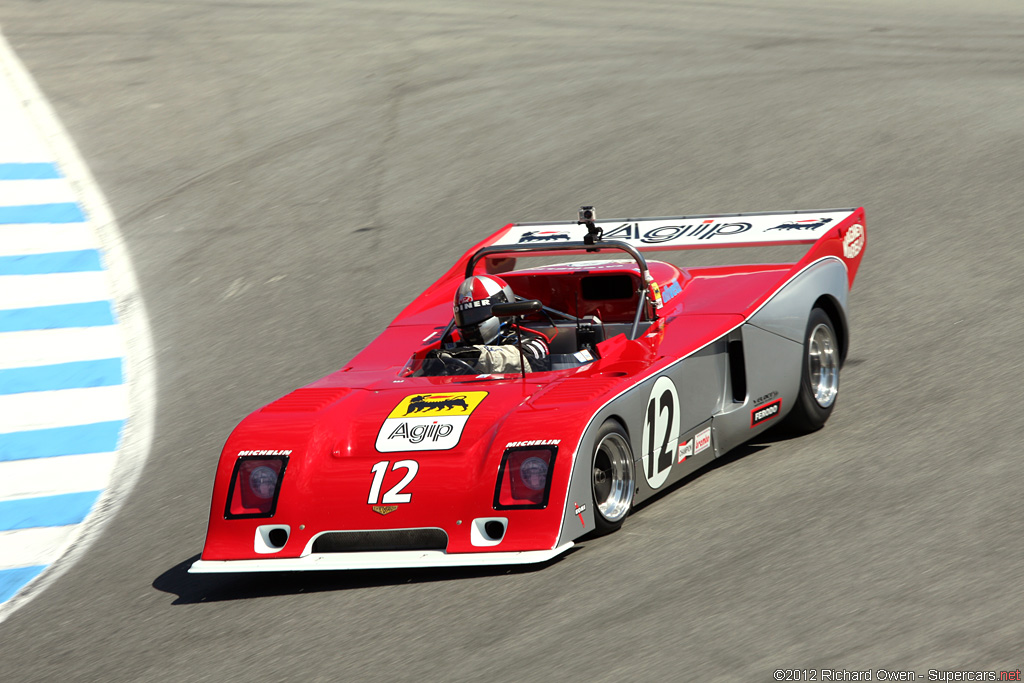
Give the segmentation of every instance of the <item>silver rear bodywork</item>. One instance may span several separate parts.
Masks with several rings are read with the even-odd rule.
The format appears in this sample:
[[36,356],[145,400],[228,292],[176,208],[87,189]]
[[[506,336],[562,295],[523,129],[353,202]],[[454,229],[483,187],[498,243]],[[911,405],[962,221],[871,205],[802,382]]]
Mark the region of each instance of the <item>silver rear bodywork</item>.
[[[609,418],[619,421],[628,433],[634,457],[635,505],[658,493],[781,421],[792,408],[799,393],[807,320],[814,306],[824,307],[838,329],[847,330],[846,309],[849,281],[846,265],[837,257],[825,257],[807,266],[771,295],[755,312],[719,338],[642,379],[601,406],[589,421],[575,453],[558,546],[594,530],[594,512],[591,508],[591,463],[598,431]],[[738,382],[730,375],[740,366],[745,377]],[[730,354],[742,353],[742,364],[730,361]],[[686,325],[684,315],[673,325]],[[671,463],[663,456],[671,449]],[[744,395],[735,395],[740,386]]]

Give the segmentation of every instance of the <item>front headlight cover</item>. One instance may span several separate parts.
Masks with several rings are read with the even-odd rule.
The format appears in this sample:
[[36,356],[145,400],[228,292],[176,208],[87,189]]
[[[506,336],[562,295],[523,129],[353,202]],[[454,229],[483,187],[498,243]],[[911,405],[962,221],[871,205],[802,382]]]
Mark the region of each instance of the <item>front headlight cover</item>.
[[556,445],[522,446],[507,448],[503,455],[497,478],[493,506],[495,510],[518,509],[545,509],[548,503],[553,470],[557,449]]
[[245,519],[273,517],[275,510],[289,456],[261,456],[239,456],[232,472],[225,510],[225,519]]

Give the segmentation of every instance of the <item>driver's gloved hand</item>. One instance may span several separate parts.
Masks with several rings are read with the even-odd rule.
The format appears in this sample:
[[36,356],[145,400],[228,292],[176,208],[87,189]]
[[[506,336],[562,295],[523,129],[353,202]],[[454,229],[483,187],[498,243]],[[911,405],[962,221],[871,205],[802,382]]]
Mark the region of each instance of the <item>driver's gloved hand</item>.
[[466,374],[478,361],[481,353],[479,349],[471,347],[461,347],[447,350],[435,349],[427,352],[423,364],[423,374],[427,376],[434,376],[462,374]]
[[481,353],[480,349],[473,347],[460,347],[441,353],[448,353],[452,357],[459,359],[471,365],[475,364],[479,359]]
[[445,364],[446,359],[452,357],[447,352],[439,350],[432,350],[427,353],[423,362],[423,374],[429,376],[435,376],[444,374]]

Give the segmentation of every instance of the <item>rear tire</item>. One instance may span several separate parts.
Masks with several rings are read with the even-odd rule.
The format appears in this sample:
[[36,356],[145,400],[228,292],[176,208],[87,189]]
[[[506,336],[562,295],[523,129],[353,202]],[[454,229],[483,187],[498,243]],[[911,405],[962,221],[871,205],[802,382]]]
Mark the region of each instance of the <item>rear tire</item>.
[[809,317],[804,336],[804,350],[801,366],[800,390],[795,404],[784,425],[796,433],[807,433],[820,429],[828,419],[835,405],[838,393],[841,353],[834,325],[828,315],[821,308],[814,308]]
[[635,488],[633,456],[628,437],[622,426],[616,420],[608,420],[601,427],[598,433],[592,458],[591,477],[592,498],[596,535],[603,535],[619,530],[631,508]]

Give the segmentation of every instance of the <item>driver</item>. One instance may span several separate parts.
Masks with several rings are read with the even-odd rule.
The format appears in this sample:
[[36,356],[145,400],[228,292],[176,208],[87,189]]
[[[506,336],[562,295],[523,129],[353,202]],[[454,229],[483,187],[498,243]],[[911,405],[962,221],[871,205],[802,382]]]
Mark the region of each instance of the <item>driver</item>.
[[445,361],[445,355],[463,362],[479,374],[521,372],[521,359],[517,340],[522,337],[522,354],[528,365],[527,369],[536,371],[548,369],[549,361],[548,339],[542,333],[504,321],[492,314],[491,305],[516,301],[515,297],[509,285],[501,278],[491,275],[476,275],[465,280],[456,291],[453,304],[455,322],[459,331],[460,341],[457,348],[436,352],[436,356]]

